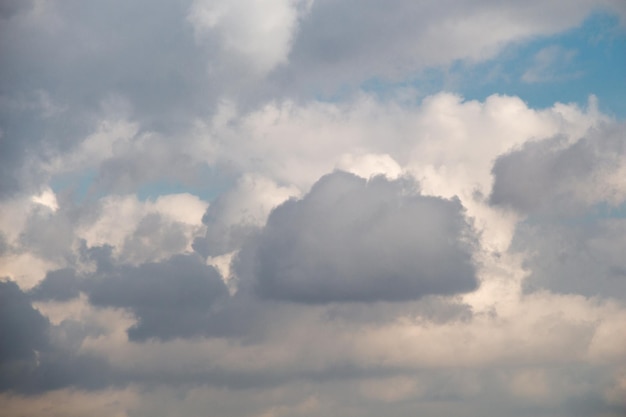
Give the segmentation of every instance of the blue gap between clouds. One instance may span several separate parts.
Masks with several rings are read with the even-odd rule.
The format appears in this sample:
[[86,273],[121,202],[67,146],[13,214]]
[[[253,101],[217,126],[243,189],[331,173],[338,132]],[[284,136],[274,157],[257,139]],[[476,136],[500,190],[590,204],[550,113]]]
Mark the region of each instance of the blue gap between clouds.
[[[592,94],[599,98],[599,110],[618,119],[626,119],[626,29],[620,26],[617,16],[604,13],[592,14],[580,27],[553,36],[539,37],[505,47],[502,52],[490,60],[476,64],[465,61],[457,61],[447,68],[430,68],[403,82],[395,83],[378,78],[369,79],[360,86],[363,91],[382,97],[393,95],[393,91],[412,86],[419,92],[420,98],[443,91],[458,93],[468,100],[483,100],[493,94],[518,96],[532,108],[544,108],[552,106],[555,102],[575,103],[584,108]],[[527,82],[523,80],[524,73],[534,65],[536,55],[545,48],[557,47],[566,54],[569,50],[572,54],[570,62],[555,61],[556,67],[546,69],[555,71],[550,79],[542,82]]]
[[[214,169],[208,166],[199,168],[194,181],[184,182],[165,177],[155,180],[149,181],[139,186],[134,190],[129,192],[135,194],[140,201],[153,200],[163,195],[185,193],[192,194],[206,201],[212,201],[232,186],[236,179],[223,177]],[[97,187],[98,171],[91,169],[78,173],[65,174],[54,177],[50,182],[50,186],[55,193],[69,193],[75,202],[80,203],[93,199],[99,199],[111,193]]]

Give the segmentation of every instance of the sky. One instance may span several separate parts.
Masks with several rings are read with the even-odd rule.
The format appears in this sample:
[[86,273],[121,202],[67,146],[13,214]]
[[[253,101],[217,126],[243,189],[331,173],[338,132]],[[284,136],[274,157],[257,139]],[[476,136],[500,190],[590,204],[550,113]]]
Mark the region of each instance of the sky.
[[231,417],[382,416],[623,417],[626,412],[626,2],[622,0],[389,0],[91,0],[3,0],[0,4],[0,415],[14,417]]

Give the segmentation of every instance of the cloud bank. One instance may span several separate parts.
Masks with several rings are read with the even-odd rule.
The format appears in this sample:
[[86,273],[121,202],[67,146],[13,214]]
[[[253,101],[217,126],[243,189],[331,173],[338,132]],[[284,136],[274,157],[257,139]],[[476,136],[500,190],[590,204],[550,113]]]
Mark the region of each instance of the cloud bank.
[[[355,416],[623,416],[626,412],[626,265],[623,260],[626,198],[623,114],[611,106],[619,87],[577,93],[588,77],[610,80],[620,62],[608,55],[625,43],[625,4],[618,0],[468,2],[249,0],[116,1],[4,1],[0,9],[0,168],[0,408],[6,416]],[[604,52],[596,66],[582,66],[589,44]],[[594,28],[599,15],[611,20],[611,28]],[[525,86],[522,94],[510,94],[512,84]]]

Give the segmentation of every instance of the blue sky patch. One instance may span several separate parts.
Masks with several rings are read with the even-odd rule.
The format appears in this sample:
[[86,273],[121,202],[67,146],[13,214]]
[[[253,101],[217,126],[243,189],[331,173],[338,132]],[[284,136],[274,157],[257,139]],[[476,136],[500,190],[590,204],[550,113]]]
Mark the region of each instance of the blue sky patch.
[[626,118],[626,32],[616,16],[607,14],[593,14],[579,27],[557,35],[539,38],[507,47],[497,56],[486,62],[474,64],[459,60],[446,69],[432,68],[423,71],[415,78],[399,83],[393,83],[377,78],[370,79],[361,86],[363,90],[383,97],[395,89],[410,86],[416,88],[421,97],[443,91],[459,93],[467,99],[483,100],[493,94],[518,96],[532,108],[544,108],[552,106],[554,102],[573,103],[585,107],[591,94],[599,98],[599,110],[619,119]]

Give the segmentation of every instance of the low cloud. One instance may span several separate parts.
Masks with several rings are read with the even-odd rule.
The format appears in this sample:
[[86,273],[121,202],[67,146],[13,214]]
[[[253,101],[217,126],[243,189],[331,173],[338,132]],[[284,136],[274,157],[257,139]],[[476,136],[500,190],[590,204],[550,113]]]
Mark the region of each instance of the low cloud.
[[626,169],[626,152],[623,145],[623,133],[624,125],[619,123],[605,123],[594,129],[590,129],[581,139],[563,136],[527,143],[520,148],[498,157],[493,167],[494,182],[490,198],[490,203],[497,206],[512,208],[524,214],[549,215],[579,215],[593,205],[601,203],[616,205],[622,202],[626,197],[626,189],[620,179]]
[[369,181],[348,173],[336,172],[320,179],[302,200],[291,200],[278,207],[271,213],[266,226],[254,240],[243,249],[235,264],[235,269],[244,286],[251,285],[257,293],[266,298],[309,303],[324,303],[336,301],[396,301],[416,299],[431,294],[454,294],[475,290],[478,284],[472,259],[472,229],[463,214],[463,208],[459,201],[420,196],[413,181],[390,181],[382,177],[375,177]]
[[100,307],[109,307],[126,309],[134,314],[136,323],[127,330],[129,339],[133,341],[143,341],[149,339],[167,340],[175,338],[208,335],[215,311],[219,309],[220,302],[228,299],[229,293],[219,273],[212,267],[205,264],[198,255],[177,255],[160,262],[145,263],[138,266],[124,265],[115,265],[111,258],[111,248],[89,248],[88,255],[98,266],[97,271],[79,275],[70,268],[49,272],[43,280],[28,292],[32,299],[42,301],[67,301],[77,297],[84,291],[92,305]]
[[493,169],[494,183],[490,199],[491,205],[512,209],[523,215],[526,220],[518,224],[513,238],[511,250],[524,254],[529,275],[523,284],[526,292],[548,289],[552,292],[623,298],[626,294],[626,266],[621,255],[626,248],[626,242],[623,237],[624,204],[626,193],[623,178],[626,168],[626,152],[623,145],[623,123],[608,123],[590,131],[583,138],[576,140],[560,137],[529,143],[497,159]]

